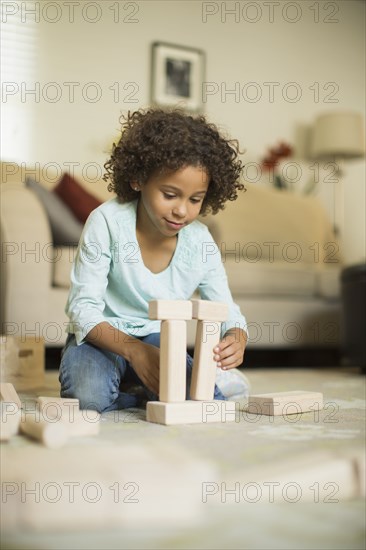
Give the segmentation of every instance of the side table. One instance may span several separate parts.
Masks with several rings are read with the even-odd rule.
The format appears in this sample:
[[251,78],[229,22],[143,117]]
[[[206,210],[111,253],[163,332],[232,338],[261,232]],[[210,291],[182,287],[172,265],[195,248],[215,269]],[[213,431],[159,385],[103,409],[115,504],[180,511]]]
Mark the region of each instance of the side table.
[[342,271],[341,278],[342,318],[342,332],[341,341],[343,358],[346,364],[354,366],[361,367],[362,371],[366,373],[366,264],[358,264],[346,268]]

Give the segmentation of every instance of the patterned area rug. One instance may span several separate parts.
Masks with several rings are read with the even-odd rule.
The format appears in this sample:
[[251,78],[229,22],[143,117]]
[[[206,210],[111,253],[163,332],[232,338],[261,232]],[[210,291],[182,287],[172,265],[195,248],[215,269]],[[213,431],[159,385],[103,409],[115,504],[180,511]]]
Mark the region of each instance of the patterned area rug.
[[[102,414],[100,435],[74,438],[61,449],[51,450],[23,436],[17,436],[1,446],[3,548],[72,549],[217,548],[280,549],[365,548],[364,525],[365,511],[362,475],[365,438],[365,377],[359,374],[319,369],[261,369],[246,371],[254,394],[295,390],[320,391],[324,394],[324,410],[276,417],[261,416],[238,411],[234,422],[165,426],[146,422],[144,409],[133,409]],[[46,385],[38,391],[19,393],[26,410],[31,411],[38,395],[58,396],[57,372],[46,372]]]

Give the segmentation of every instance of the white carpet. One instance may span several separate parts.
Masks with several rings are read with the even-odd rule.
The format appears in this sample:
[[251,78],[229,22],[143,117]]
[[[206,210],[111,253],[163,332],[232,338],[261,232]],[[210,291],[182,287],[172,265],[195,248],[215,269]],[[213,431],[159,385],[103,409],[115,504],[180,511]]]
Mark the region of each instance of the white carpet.
[[[21,435],[1,446],[1,465],[3,496],[2,548],[7,549],[151,549],[202,549],[229,548],[267,549],[277,548],[310,549],[365,548],[364,529],[365,508],[357,472],[357,460],[364,460],[365,426],[365,378],[361,375],[332,370],[288,369],[262,369],[247,371],[254,393],[296,390],[317,390],[324,394],[323,411],[273,418],[240,412],[236,422],[175,426],[164,426],[147,423],[143,409],[105,413],[101,419],[101,434],[93,437],[75,438],[60,450],[49,450]],[[20,393],[23,403],[31,410],[37,395],[58,395],[57,372],[47,372],[46,386],[34,392]]]

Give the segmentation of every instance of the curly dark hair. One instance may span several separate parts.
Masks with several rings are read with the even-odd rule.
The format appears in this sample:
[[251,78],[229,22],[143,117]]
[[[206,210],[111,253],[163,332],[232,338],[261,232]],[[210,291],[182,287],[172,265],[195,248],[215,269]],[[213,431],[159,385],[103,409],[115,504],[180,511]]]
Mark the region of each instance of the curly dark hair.
[[129,186],[132,181],[144,185],[152,175],[172,173],[187,166],[201,167],[206,170],[209,178],[209,186],[199,214],[216,213],[223,208],[227,200],[237,200],[237,192],[246,188],[239,181],[243,168],[242,162],[237,158],[240,152],[237,140],[226,139],[214,124],[208,123],[204,115],[190,116],[179,109],[167,110],[151,108],[146,110],[140,110],[121,116],[122,134],[117,144],[114,143],[110,159],[104,165],[106,172],[103,180],[109,181],[108,190],[115,192],[124,203],[137,199],[138,193]]

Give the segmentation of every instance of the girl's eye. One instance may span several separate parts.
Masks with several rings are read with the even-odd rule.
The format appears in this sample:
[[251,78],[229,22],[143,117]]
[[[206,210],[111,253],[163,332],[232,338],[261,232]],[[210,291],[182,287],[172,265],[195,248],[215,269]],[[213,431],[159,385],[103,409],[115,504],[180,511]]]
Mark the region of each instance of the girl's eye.
[[197,204],[195,203],[199,203],[204,199],[196,198],[192,198],[191,201],[192,203]]
[[171,199],[175,198],[175,195],[166,193],[163,193],[164,197],[167,199]]

